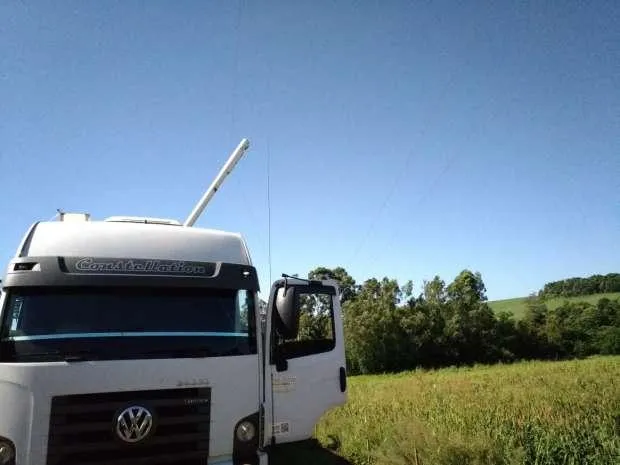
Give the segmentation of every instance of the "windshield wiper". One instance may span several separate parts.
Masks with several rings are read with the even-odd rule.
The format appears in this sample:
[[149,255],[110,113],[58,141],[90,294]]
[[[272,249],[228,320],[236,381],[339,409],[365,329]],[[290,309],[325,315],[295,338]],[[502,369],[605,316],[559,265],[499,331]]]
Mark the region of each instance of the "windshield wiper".
[[95,353],[90,351],[81,351],[68,353],[62,355],[63,360],[69,363],[74,362],[81,362],[95,360],[99,358],[98,356],[94,357]]
[[40,358],[46,361],[53,361],[48,359],[53,357],[56,361],[64,361],[70,363],[91,361],[96,360],[100,360],[101,356],[97,352],[84,350],[82,351],[65,352],[58,350],[52,350],[48,351],[27,353],[20,353],[15,355],[19,358],[24,359]]

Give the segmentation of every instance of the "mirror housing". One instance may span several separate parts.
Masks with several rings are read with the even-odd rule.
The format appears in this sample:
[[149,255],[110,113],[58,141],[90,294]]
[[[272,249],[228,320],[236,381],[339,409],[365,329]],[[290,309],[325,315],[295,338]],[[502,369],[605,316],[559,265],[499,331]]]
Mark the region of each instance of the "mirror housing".
[[295,285],[285,285],[276,289],[275,304],[275,309],[274,316],[277,332],[283,337],[287,339],[296,339],[299,328],[299,316],[300,311],[299,304],[299,296]]

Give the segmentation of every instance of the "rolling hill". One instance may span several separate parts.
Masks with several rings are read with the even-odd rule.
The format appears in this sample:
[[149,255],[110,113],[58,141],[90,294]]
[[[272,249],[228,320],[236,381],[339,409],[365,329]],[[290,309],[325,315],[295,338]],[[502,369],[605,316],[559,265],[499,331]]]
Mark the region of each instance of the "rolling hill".
[[[489,304],[496,314],[503,311],[512,313],[516,319],[521,318],[525,312],[527,297],[490,301]],[[558,307],[567,301],[574,302],[586,302],[596,304],[599,299],[606,297],[610,299],[615,299],[620,298],[620,292],[614,293],[605,293],[582,296],[553,298],[547,299],[545,302],[548,308],[551,309]]]

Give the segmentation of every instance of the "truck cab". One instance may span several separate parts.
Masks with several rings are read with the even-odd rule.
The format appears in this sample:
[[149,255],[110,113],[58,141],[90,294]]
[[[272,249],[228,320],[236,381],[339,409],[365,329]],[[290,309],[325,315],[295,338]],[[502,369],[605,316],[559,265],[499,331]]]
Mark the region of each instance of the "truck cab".
[[[60,221],[36,223],[27,233],[4,278],[0,315],[0,465],[148,464],[180,463],[189,464],[268,464],[268,449],[282,443],[308,439],[322,413],[345,401],[344,349],[337,283],[281,278],[272,285],[263,326],[260,322],[257,275],[242,237],[238,234],[188,227],[168,222],[115,218],[105,221]],[[318,320],[311,326],[303,323],[309,318]]]
[[[261,306],[258,277],[242,234],[191,226],[204,203],[200,204],[187,222],[154,218],[114,217],[95,222],[89,215],[60,215],[59,221],[37,222],[26,232],[3,278],[0,308],[0,465],[148,465],[173,464],[196,465],[268,465],[270,452],[282,444],[311,438],[316,422],[328,410],[346,402],[346,379],[343,330],[338,285],[332,281],[312,281],[284,276],[272,284],[267,305]],[[210,190],[212,194],[220,186],[215,182]]]

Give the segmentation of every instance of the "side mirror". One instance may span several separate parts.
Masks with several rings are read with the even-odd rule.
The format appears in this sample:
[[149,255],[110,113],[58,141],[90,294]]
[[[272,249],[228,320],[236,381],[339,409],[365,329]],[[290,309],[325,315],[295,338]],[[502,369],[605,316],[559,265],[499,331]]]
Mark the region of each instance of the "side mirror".
[[286,339],[293,339],[297,337],[299,326],[299,313],[298,294],[294,285],[290,285],[285,287],[284,286],[277,289],[275,299],[275,322],[278,333]]

